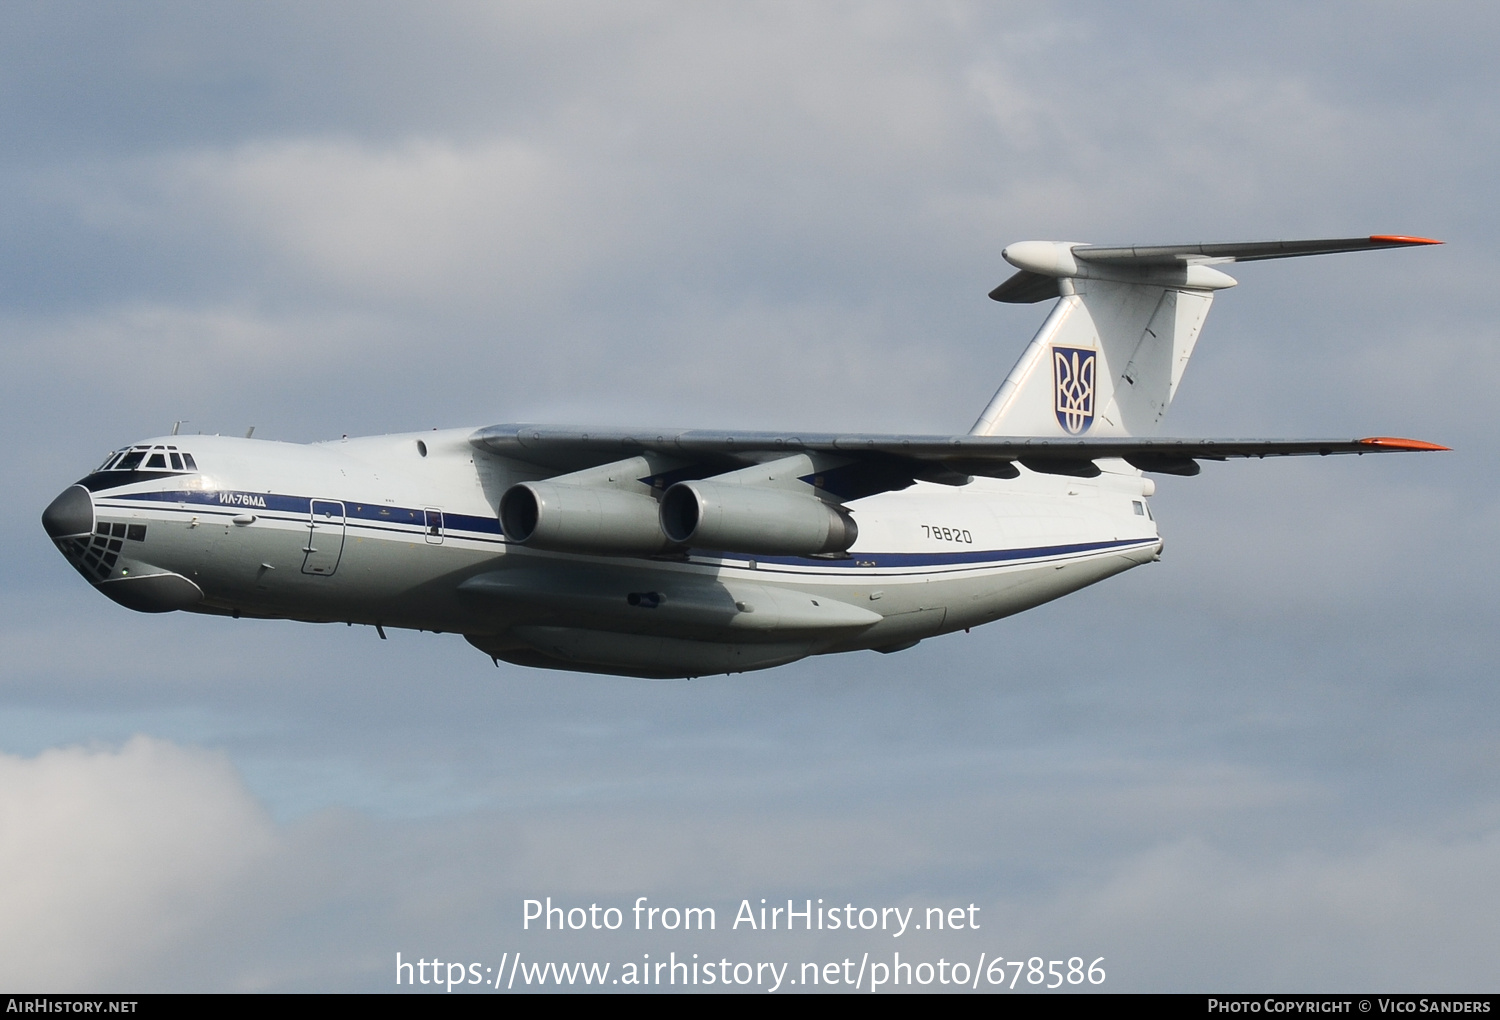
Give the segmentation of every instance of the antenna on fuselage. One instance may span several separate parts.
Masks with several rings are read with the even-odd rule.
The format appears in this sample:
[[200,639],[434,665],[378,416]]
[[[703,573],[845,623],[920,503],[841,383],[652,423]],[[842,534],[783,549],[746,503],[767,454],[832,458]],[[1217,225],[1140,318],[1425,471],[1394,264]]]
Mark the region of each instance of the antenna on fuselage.
[[255,430],[255,425],[250,426],[245,434],[244,438],[248,439],[252,438]]
[[186,419],[175,421],[171,431],[171,435],[176,436],[179,434],[180,426],[190,421]]

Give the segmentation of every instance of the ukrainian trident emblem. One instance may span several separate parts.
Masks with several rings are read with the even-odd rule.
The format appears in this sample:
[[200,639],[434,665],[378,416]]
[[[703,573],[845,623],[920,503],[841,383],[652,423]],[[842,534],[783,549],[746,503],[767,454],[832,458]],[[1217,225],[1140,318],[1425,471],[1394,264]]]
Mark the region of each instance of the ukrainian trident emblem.
[[1055,411],[1059,423],[1067,433],[1077,435],[1087,431],[1094,418],[1097,350],[1087,349],[1052,347],[1054,377]]

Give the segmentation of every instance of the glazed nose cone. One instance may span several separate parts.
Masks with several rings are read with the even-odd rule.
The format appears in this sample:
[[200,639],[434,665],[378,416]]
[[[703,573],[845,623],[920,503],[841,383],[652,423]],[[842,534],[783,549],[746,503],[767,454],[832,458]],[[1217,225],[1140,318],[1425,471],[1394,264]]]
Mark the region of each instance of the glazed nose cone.
[[73,485],[66,489],[46,507],[42,516],[42,523],[49,536],[58,539],[89,534],[93,532],[95,524],[94,506],[89,491],[81,485]]

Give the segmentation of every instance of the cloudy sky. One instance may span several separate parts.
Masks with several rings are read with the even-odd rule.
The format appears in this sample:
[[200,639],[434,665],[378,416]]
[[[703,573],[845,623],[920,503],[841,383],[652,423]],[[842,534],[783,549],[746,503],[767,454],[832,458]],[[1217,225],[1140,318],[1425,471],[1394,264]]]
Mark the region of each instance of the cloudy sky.
[[[1230,3],[300,4],[8,4],[0,18],[0,406],[11,511],[0,524],[0,985],[15,989],[391,990],[395,958],[636,960],[673,953],[757,960],[1105,957],[1108,990],[1495,990],[1500,850],[1496,432],[1500,14],[1490,5]],[[964,432],[1046,311],[989,302],[1006,242],[1034,237],[1136,244],[1375,233],[1435,235],[1445,248],[1245,265],[1216,306],[1167,428],[1180,435],[1411,435],[1455,446],[1451,455],[1221,465],[1159,486],[1165,560],[1025,615],[889,656],[862,653],[737,677],[661,683],[493,666],[458,637],[129,612],[90,591],[44,538],[40,509],[112,448],[172,427],[297,441],[509,420]],[[978,905],[981,931],[915,938],[819,933],[772,940],[724,930],[741,898],[877,906]],[[715,906],[722,930],[694,937],[523,932],[523,899]]]

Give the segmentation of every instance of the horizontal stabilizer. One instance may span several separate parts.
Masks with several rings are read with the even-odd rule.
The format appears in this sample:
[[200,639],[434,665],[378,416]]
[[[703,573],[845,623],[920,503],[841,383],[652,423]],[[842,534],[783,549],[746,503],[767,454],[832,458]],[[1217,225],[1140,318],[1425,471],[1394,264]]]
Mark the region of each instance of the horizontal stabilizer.
[[1396,235],[1373,235],[1355,238],[1153,246],[1115,247],[1079,245],[1072,248],[1074,256],[1089,262],[1123,265],[1150,266],[1255,261],[1282,258],[1351,252],[1443,243],[1433,239]]
[[1021,270],[1012,275],[999,286],[989,293],[989,297],[997,302],[1018,304],[1035,303],[1062,296],[1058,278],[1025,270]]
[[[1061,295],[1056,279],[1063,278],[1109,276],[1109,270],[1138,271],[1184,269],[1189,267],[1415,246],[1441,244],[1439,240],[1403,235],[1373,235],[1366,237],[1300,240],[1115,247],[1065,242],[1028,241],[1008,245],[1002,255],[1021,270],[989,293],[993,300],[1008,303],[1033,303]],[[1198,282],[1189,275],[1177,284],[1211,289],[1232,284],[1207,274]]]

